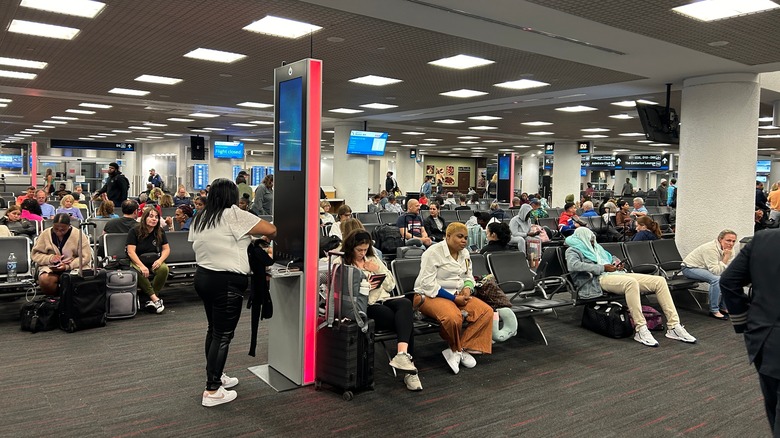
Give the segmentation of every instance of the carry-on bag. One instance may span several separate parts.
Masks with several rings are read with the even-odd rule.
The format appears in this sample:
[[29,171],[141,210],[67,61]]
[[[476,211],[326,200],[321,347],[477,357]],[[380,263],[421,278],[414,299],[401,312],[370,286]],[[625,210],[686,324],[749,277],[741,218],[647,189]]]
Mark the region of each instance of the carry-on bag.
[[33,333],[40,331],[49,331],[58,328],[58,317],[59,297],[39,296],[34,296],[31,300],[24,303],[20,310],[21,329],[24,331],[29,331]]
[[106,271],[106,285],[107,319],[118,319],[131,318],[135,316],[138,310],[137,287],[137,272],[133,270]]
[[[93,265],[94,269],[85,271],[80,262],[78,273],[67,272],[60,275],[59,288],[60,301],[59,306],[59,324],[61,329],[70,333],[91,328],[106,326],[106,271],[97,270],[97,261],[93,251]],[[88,227],[95,227],[95,223],[82,222],[77,254],[81,258],[82,239]]]
[[611,338],[624,338],[633,335],[634,331],[632,327],[627,309],[618,302],[611,301],[609,302],[599,302],[587,304],[584,309],[582,320],[582,327]]

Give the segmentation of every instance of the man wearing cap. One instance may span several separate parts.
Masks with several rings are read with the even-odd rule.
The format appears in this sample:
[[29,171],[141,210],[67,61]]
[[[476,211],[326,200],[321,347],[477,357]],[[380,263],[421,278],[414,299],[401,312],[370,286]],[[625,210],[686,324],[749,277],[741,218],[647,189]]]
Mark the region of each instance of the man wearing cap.
[[126,200],[129,188],[129,182],[125,176],[119,171],[119,166],[116,162],[109,163],[108,172],[109,179],[104,186],[96,193],[96,196],[106,194],[107,199],[113,202],[115,207],[121,206],[123,201]]
[[155,169],[153,168],[149,170],[149,174],[148,181],[150,183],[155,187],[162,187],[163,182],[161,176],[157,174]]

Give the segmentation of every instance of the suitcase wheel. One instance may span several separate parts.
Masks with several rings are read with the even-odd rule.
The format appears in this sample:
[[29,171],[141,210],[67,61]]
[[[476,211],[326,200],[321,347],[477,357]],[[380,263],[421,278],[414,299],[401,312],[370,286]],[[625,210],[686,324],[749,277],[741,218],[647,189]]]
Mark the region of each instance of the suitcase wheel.
[[342,398],[346,401],[351,401],[354,397],[354,395],[352,391],[346,391],[342,394]]
[[316,380],[315,379],[314,386],[315,391],[320,391],[322,388],[322,382],[318,380]]

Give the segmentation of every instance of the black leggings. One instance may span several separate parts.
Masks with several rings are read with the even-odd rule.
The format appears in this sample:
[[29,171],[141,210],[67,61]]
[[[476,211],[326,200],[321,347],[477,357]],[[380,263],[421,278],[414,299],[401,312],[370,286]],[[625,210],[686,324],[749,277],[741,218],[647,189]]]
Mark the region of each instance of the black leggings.
[[398,342],[404,342],[408,343],[408,354],[413,355],[413,325],[414,321],[413,316],[413,308],[411,300],[404,298],[398,298],[386,301],[382,304],[376,304],[368,306],[367,313],[369,318],[374,319],[377,330],[392,330],[396,332]]
[[194,280],[194,288],[203,302],[208,322],[208,327],[205,342],[206,367],[207,377],[206,390],[215,391],[222,385],[221,378],[227,358],[230,343],[232,339],[241,314],[243,297],[243,293],[248,287],[248,276],[229,272],[213,271],[198,266]]

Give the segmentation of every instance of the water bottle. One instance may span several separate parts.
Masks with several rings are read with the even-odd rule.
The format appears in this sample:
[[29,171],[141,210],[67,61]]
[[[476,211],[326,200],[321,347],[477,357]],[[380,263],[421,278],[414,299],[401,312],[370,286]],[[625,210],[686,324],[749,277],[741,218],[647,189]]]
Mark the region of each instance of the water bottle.
[[7,262],[7,280],[9,283],[13,283],[17,282],[17,260],[14,253],[10,253]]
[[369,294],[370,289],[370,285],[366,279],[363,279],[361,282],[359,292],[361,295],[368,296]]

